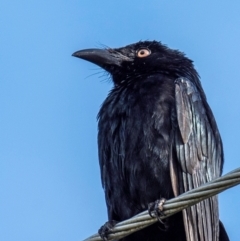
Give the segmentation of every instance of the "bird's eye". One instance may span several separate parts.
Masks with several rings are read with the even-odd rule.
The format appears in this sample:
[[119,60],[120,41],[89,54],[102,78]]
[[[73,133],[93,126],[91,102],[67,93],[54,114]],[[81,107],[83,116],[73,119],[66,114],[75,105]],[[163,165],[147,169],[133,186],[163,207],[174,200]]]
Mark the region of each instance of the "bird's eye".
[[152,52],[148,49],[144,48],[137,50],[137,57],[140,57],[141,58],[149,56],[151,53]]

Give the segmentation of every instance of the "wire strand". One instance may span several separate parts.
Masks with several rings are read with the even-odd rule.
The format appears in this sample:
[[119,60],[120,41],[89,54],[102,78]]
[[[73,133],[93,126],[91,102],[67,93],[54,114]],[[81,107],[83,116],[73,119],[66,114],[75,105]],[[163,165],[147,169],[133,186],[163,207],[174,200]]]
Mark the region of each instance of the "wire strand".
[[[176,213],[201,201],[217,194],[225,190],[240,184],[240,168],[238,168],[225,175],[203,185],[195,189],[193,189],[174,198],[166,201],[163,206],[163,213],[164,215],[159,218],[164,219]],[[152,218],[148,213],[148,211],[144,211],[133,217],[127,220],[120,222],[116,224],[111,232],[108,237],[108,240],[120,239],[144,228],[158,221],[158,218]],[[102,240],[99,234],[95,234],[82,241],[100,241]]]

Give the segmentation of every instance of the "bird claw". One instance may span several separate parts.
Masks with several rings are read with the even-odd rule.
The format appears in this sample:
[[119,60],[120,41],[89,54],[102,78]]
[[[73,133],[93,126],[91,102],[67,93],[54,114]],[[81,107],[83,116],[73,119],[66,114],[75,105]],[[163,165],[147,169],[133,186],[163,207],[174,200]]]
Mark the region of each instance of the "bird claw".
[[163,209],[163,206],[166,201],[165,197],[160,199],[155,201],[156,202],[149,203],[148,207],[148,211],[149,215],[153,218],[155,217],[163,224],[165,224],[161,218],[161,217],[165,216]]
[[105,241],[108,241],[108,237],[111,232],[112,234],[112,231],[114,227],[117,223],[117,221],[113,220],[109,221],[108,221],[102,226],[101,227],[98,231],[99,236]]

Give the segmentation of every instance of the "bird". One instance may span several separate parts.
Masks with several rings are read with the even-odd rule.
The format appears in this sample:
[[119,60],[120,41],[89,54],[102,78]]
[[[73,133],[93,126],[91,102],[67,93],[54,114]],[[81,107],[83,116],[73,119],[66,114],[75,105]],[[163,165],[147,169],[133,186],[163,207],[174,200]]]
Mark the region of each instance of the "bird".
[[[142,41],[119,48],[85,49],[73,53],[74,56],[95,64],[109,73],[113,86],[102,105],[98,114],[98,151],[102,185],[104,190],[108,215],[108,221],[98,232],[105,241],[112,226],[117,222],[125,220],[147,209],[155,216],[161,215],[153,204],[165,203],[163,200],[170,199],[219,177],[222,173],[224,158],[222,140],[214,117],[201,84],[199,75],[195,68],[192,60],[179,50],[172,49],[160,42],[155,41]],[[176,241],[229,241],[228,235],[219,217],[218,200],[216,195],[168,218],[163,223],[158,222],[142,230],[121,239],[121,241]]]

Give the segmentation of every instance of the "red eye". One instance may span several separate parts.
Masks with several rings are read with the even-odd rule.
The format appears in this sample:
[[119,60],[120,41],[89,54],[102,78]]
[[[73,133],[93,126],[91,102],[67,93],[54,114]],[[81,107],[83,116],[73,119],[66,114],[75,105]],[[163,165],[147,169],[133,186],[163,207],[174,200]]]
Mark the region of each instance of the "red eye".
[[149,56],[151,53],[152,52],[148,49],[146,49],[142,48],[142,49],[137,50],[137,57],[140,57],[141,58]]

